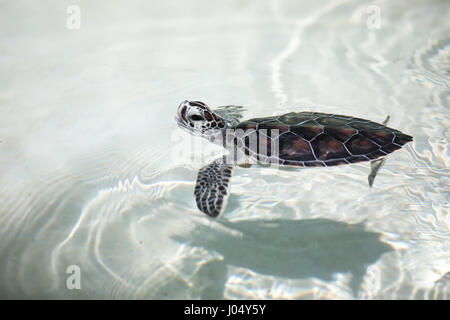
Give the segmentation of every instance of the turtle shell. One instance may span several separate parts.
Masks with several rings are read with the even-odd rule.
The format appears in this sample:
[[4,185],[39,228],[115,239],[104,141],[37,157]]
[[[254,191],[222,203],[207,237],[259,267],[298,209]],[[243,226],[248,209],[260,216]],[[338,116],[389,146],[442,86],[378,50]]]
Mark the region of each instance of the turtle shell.
[[[346,116],[313,112],[291,112],[284,115],[251,119],[240,123],[233,129],[241,129],[243,133],[240,139],[235,139],[236,143],[244,150],[246,154],[253,157],[262,162],[277,163],[281,165],[304,167],[305,166],[332,166],[373,160],[384,156],[400,148],[405,144],[412,141],[412,137],[399,131],[368,120]],[[251,143],[253,137],[257,138],[257,143]]]

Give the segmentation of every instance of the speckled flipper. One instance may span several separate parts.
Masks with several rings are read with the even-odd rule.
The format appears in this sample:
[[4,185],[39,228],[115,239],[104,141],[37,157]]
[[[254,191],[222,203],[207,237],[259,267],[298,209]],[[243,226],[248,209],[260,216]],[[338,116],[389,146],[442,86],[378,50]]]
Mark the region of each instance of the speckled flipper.
[[234,126],[238,124],[241,120],[243,116],[243,112],[246,110],[245,107],[241,106],[232,105],[228,105],[226,106],[220,106],[213,110],[214,112],[226,121],[229,126]]
[[201,168],[198,173],[194,194],[198,208],[207,215],[215,218],[219,216],[223,210],[225,208],[229,193],[230,180],[233,168],[233,165],[225,164],[222,158],[219,158],[212,163]]
[[[374,180],[380,168],[384,165],[385,159],[386,158],[380,158],[382,159],[372,160],[370,163],[371,167],[371,171],[368,177],[368,182],[370,187],[372,187]],[[389,114],[382,124],[386,126],[390,118]]]

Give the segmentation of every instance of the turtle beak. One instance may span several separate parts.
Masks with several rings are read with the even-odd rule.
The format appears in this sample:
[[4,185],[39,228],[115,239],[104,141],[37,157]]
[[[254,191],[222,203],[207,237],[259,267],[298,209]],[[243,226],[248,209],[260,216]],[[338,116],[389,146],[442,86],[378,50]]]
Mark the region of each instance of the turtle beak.
[[187,122],[187,120],[184,116],[186,113],[188,105],[188,100],[184,100],[179,106],[177,110],[177,115],[175,118],[177,122]]

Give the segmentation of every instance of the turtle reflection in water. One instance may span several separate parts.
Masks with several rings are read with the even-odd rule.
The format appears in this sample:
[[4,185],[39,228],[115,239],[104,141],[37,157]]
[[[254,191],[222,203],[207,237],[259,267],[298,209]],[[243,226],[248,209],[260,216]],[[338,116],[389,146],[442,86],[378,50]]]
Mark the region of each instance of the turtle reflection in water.
[[192,134],[201,136],[228,149],[233,156],[222,157],[199,169],[194,193],[198,208],[210,217],[218,217],[224,209],[229,193],[230,181],[234,165],[238,165],[243,167],[273,165],[292,167],[323,167],[341,165],[367,161],[371,161],[371,172],[368,179],[371,187],[377,172],[383,163],[385,156],[413,140],[411,136],[386,126],[389,117],[381,124],[358,118],[346,116],[314,112],[292,112],[283,115],[251,119],[241,122],[243,106],[223,106],[213,111],[203,102],[186,100],[179,105],[175,120],[179,126]]

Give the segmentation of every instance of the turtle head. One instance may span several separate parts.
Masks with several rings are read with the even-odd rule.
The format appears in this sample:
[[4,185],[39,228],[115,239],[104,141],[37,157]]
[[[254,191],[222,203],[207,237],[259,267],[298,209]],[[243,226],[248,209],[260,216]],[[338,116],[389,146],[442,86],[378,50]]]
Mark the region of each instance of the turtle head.
[[205,103],[198,101],[191,101],[185,100],[179,105],[175,119],[178,125],[179,126],[184,129],[195,135],[212,136],[222,132],[226,127],[226,123],[223,119],[213,112],[211,110]]

